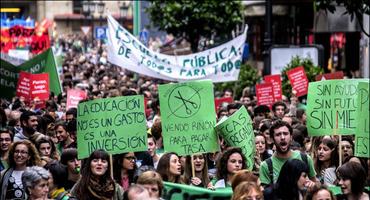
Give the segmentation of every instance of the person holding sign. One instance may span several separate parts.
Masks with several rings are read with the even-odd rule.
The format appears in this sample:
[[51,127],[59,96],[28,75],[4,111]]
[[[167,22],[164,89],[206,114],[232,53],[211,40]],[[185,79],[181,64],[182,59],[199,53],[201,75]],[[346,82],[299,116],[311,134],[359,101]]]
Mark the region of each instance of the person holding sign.
[[179,156],[175,153],[173,152],[169,152],[162,155],[162,156],[159,161],[157,168],[157,172],[160,174],[163,179],[163,181],[166,181],[174,183],[180,183],[181,167]]
[[71,194],[76,197],[80,200],[103,199],[111,199],[116,200],[123,199],[123,189],[113,180],[109,169],[112,167],[110,162],[109,155],[106,151],[102,150],[95,150],[89,157],[86,161],[82,169],[81,174],[82,174],[81,178],[71,190]]
[[223,152],[223,153],[218,161],[217,166],[216,178],[218,179],[212,179],[211,183],[208,188],[222,188],[231,187],[231,180],[234,174],[240,170],[245,169],[246,169],[246,159],[244,155],[243,154],[241,149],[237,147],[232,147]]
[[[192,160],[191,156],[186,156],[184,174],[182,177],[182,182],[186,184],[193,185],[199,187],[207,187],[210,181],[208,173],[208,166],[206,160],[206,154],[194,154]],[[192,174],[193,167],[194,169],[195,174]],[[195,175],[195,177],[192,176]]]

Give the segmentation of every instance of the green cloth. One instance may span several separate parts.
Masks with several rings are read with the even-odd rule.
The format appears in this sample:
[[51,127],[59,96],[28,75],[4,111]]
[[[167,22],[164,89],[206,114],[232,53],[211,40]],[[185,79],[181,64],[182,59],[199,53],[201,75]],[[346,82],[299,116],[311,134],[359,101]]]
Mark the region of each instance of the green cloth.
[[[272,158],[273,168],[273,176],[274,182],[275,184],[278,178],[282,167],[285,162],[289,159],[297,159],[302,160],[301,155],[299,151],[292,151],[292,154],[290,158],[286,159],[282,159],[278,158],[274,155],[270,158]],[[266,184],[267,185],[271,183],[268,166],[266,161],[262,161],[259,172],[260,176],[260,180],[262,184]],[[307,154],[307,159],[309,166],[309,177],[315,177],[316,175],[312,158],[308,155]]]

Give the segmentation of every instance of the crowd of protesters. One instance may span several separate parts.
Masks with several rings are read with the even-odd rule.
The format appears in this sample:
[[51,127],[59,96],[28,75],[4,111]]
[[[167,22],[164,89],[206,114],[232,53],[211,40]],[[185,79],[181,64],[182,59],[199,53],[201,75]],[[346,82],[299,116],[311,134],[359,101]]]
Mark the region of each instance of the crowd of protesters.
[[[289,100],[285,97],[270,108],[256,105],[256,96],[247,87],[243,92],[242,97],[229,104],[218,108],[217,119],[231,115],[242,106],[246,107],[253,121],[256,149],[253,170],[247,170],[246,159],[240,148],[228,146],[223,139],[219,136],[220,152],[197,154],[191,156],[180,156],[173,152],[164,152],[158,93],[158,85],[166,82],[132,73],[107,62],[107,54],[104,44],[97,42],[84,49],[81,38],[74,35],[68,35],[54,42],[54,50],[61,52],[64,56],[61,78],[63,91],[60,95],[51,94],[44,108],[35,108],[34,102],[26,102],[21,98],[16,97],[11,100],[1,99],[0,118],[0,149],[1,191],[0,200],[9,199],[157,199],[163,198],[164,181],[201,187],[211,190],[230,187],[233,191],[232,200],[267,199],[298,200],[302,199],[325,200],[343,199],[352,200],[364,200],[369,199],[367,187],[370,183],[370,159],[354,157],[354,136],[343,136],[339,142],[338,136],[308,137],[304,107],[294,95]],[[88,92],[88,100],[140,94],[148,100],[147,108],[148,152],[130,152],[114,155],[112,161],[105,150],[96,150],[87,159],[79,160],[77,154],[76,118],[77,108],[66,109],[66,90],[77,88]],[[341,189],[341,194],[334,195],[330,188],[338,185]],[[232,90],[221,91],[224,97],[235,95]],[[342,153],[339,154],[339,143],[341,141]]]

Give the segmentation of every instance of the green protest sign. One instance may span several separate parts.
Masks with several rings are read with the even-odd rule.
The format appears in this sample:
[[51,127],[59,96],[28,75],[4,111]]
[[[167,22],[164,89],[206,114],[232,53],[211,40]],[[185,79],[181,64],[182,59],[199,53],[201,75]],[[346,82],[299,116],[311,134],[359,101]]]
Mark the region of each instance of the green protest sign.
[[15,97],[16,91],[17,83],[20,71],[26,71],[32,73],[32,74],[47,73],[49,74],[50,86],[50,91],[57,95],[62,92],[58,74],[57,72],[56,65],[53,54],[52,49],[49,49],[42,53],[36,56],[30,60],[18,66],[16,66],[1,59],[0,77],[1,87],[1,97],[8,99]]
[[77,124],[78,158],[80,159],[88,157],[90,153],[97,149],[103,149],[112,154],[116,154],[120,153],[129,152],[143,151],[147,150],[146,119],[144,108],[144,98],[140,94],[135,96],[127,96],[94,100],[86,102],[79,103],[78,107]]
[[223,118],[216,126],[217,133],[221,135],[225,140],[228,145],[236,147],[240,147],[247,160],[247,165],[248,169],[252,170],[254,161],[255,149],[255,145],[254,134],[253,130],[252,121],[245,107],[243,105],[240,109],[227,118]]
[[370,125],[369,114],[370,109],[369,108],[370,101],[369,100],[369,82],[360,82],[358,86],[357,111],[357,123],[355,135],[355,156],[362,157],[370,158],[370,134],[369,127]]
[[190,155],[196,153],[214,152],[219,149],[217,137],[213,128],[216,123],[216,117],[214,105],[213,85],[211,81],[197,81],[191,82],[173,84],[159,85],[159,91],[160,107],[163,138],[165,151],[172,151],[177,153],[180,155]]
[[316,82],[310,82],[308,92],[306,116],[307,116],[307,125],[309,136],[336,135],[347,135],[354,134],[357,125],[356,118],[357,105],[358,87],[358,83],[366,79],[346,79],[344,80],[328,80]]
[[225,200],[229,200],[231,197],[233,192],[231,187],[214,190],[211,190],[204,188],[193,186],[181,184],[172,183],[168,182],[164,182],[164,188],[162,198],[168,200],[184,200],[188,199],[199,200],[207,200],[212,199]]

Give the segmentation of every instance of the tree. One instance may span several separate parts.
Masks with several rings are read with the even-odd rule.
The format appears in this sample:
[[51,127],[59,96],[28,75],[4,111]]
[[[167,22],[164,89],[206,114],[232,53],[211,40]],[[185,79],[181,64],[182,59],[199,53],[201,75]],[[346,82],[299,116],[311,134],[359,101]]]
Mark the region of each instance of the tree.
[[368,0],[316,0],[316,4],[317,8],[334,13],[336,9],[335,5],[341,6],[342,4],[346,9],[347,10],[344,14],[349,14],[351,17],[351,22],[354,18],[355,15],[358,20],[358,21],[363,33],[369,37],[370,37],[370,33],[368,33],[364,30],[363,23],[363,14],[365,14],[370,15],[370,1]]
[[228,38],[233,29],[235,29],[237,25],[242,23],[242,4],[238,1],[196,1],[182,0],[156,1],[152,0],[151,5],[146,10],[150,17],[152,25],[156,26],[161,30],[172,34],[176,37],[184,37],[191,45],[191,49],[193,53],[198,52],[198,44],[201,37],[210,38],[214,33],[218,36]]

